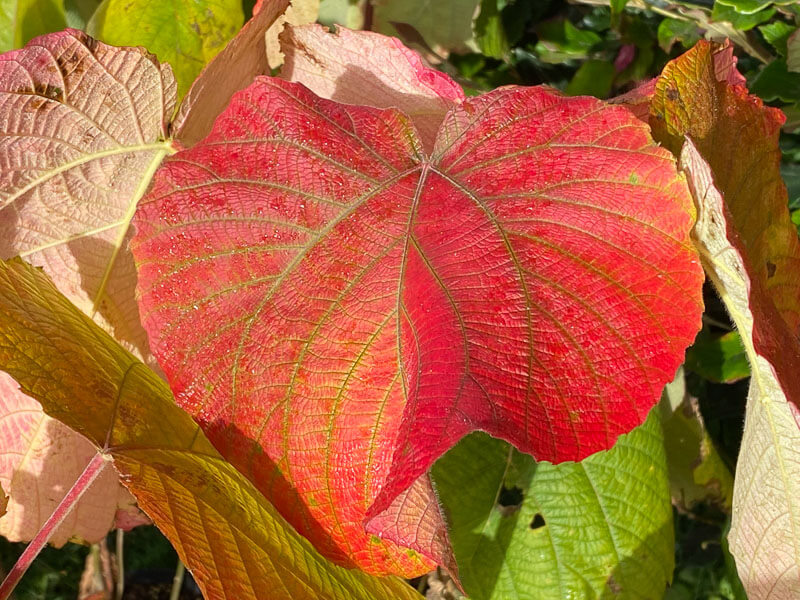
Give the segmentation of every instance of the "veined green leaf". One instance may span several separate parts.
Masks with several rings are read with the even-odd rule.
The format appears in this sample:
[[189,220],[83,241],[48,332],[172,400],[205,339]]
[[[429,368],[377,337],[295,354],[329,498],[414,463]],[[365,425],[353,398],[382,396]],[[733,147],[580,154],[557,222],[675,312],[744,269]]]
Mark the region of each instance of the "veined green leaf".
[[143,46],[171,66],[178,84],[178,96],[182,98],[205,65],[221,50],[243,25],[243,15],[241,2],[236,0],[104,0],[87,26],[89,34],[115,46]]
[[452,526],[451,538],[465,589],[473,600],[561,599],[571,597],[658,598],[663,592],[673,570],[673,528],[667,470],[660,420],[656,409],[644,424],[621,438],[611,450],[594,454],[579,463],[536,463],[530,456],[519,453],[505,443],[481,433],[468,436],[433,466],[433,477]]

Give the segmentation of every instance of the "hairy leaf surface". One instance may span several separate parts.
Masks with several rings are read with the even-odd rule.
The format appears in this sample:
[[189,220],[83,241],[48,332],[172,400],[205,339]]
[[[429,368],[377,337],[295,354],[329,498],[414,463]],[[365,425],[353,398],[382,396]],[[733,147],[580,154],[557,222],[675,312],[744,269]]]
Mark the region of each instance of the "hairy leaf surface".
[[[128,247],[132,214],[159,163],[171,149],[166,141],[166,122],[174,110],[175,84],[168,67],[160,67],[151,56],[139,49],[112,48],[74,30],[38,37],[25,48],[0,57],[0,259],[18,255],[45,270],[64,294],[138,356],[152,361],[134,297],[136,273]],[[47,417],[35,403],[5,381],[0,413],[0,439],[4,439],[0,480],[8,482],[15,495],[0,531],[13,539],[30,539],[70,487],[88,459],[87,441]],[[118,502],[126,506],[133,501],[109,472],[104,474],[70,519],[57,531],[56,544],[74,535],[92,541],[102,538],[112,521]],[[95,513],[95,518],[87,521],[80,516]]]
[[[684,147],[682,161],[701,205],[697,234],[704,251],[701,255],[714,282],[740,332],[751,363],[751,379],[744,432],[734,485],[732,524],[729,535],[730,549],[736,561],[739,576],[752,600],[789,600],[800,595],[800,542],[795,533],[800,527],[800,414],[795,404],[800,397],[796,368],[800,355],[800,345],[784,325],[771,319],[780,319],[769,297],[753,276],[746,244],[736,233],[722,195],[716,186],[712,169],[689,140]],[[779,348],[762,345],[765,333],[780,347],[781,358],[775,351]]]
[[414,573],[430,564],[385,540],[394,540],[439,563],[447,561],[443,526],[424,474],[434,461],[469,431],[483,429],[546,461],[576,460],[612,445],[618,436],[641,422],[682,359],[684,349],[699,328],[701,271],[687,234],[694,219],[690,196],[669,155],[651,142],[646,127],[624,110],[587,98],[565,98],[542,88],[503,88],[450,109],[429,154],[408,116],[396,110],[346,105],[321,99],[300,85],[261,77],[235,97],[206,140],[166,162],[139,211],[133,249],[139,266],[142,319],[179,402],[197,418],[217,448],[265,491],[289,520],[331,558],[376,572]]
[[581,462],[556,465],[538,462],[514,450],[508,444],[483,434],[469,435],[432,467],[433,478],[452,527],[453,545],[466,591],[471,599],[526,600],[530,598],[560,600],[575,594],[582,598],[660,598],[671,577],[674,559],[674,537],[666,459],[658,411],[652,412],[645,424],[621,437],[611,450],[595,454]]
[[0,264],[0,367],[14,376],[26,392],[36,397],[51,415],[83,434],[102,452],[110,454],[131,492],[173,544],[209,600],[248,600],[268,597],[277,600],[394,600],[420,597],[404,581],[393,578],[380,579],[332,565],[290,527],[265,498],[217,452],[187,414],[175,406],[167,385],[151,370],[115,342],[60,294],[44,274],[17,259]]
[[766,107],[745,88],[719,76],[712,45],[704,42],[666,67],[656,84],[650,116],[657,136],[676,150],[683,144],[681,160],[700,208],[696,232],[703,262],[740,333],[751,367],[751,383],[744,434],[735,479],[730,547],[750,599],[790,599],[800,595],[800,515],[800,454],[800,432],[797,421],[797,406],[800,401],[800,301],[800,244],[788,212],[786,190],[780,178],[779,132],[784,119],[779,110]]
[[166,139],[166,124],[175,107],[175,84],[168,67],[159,66],[152,56],[138,49],[113,48],[72,30],[36,38],[24,49],[0,55],[0,258],[18,255],[43,268],[70,299],[140,357],[149,355],[146,335],[139,324],[138,309],[131,293],[136,281],[135,267],[127,247],[134,208],[148,186],[153,172],[171,149]]

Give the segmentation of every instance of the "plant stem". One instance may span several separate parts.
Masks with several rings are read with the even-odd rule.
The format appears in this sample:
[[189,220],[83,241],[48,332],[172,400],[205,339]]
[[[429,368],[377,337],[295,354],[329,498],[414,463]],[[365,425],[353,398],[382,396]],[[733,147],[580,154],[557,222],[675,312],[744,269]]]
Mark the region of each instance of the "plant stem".
[[121,529],[117,529],[116,534],[116,548],[117,574],[115,589],[115,600],[122,600],[124,592],[124,531]]
[[173,584],[169,600],[179,600],[180,593],[182,588],[185,571],[185,566],[183,562],[179,558],[173,581]]
[[88,489],[105,467],[109,456],[98,452],[92,459],[51,515],[16,562],[0,586],[0,600],[7,600],[11,593],[31,564],[47,543],[53,533],[69,514],[84,493]]

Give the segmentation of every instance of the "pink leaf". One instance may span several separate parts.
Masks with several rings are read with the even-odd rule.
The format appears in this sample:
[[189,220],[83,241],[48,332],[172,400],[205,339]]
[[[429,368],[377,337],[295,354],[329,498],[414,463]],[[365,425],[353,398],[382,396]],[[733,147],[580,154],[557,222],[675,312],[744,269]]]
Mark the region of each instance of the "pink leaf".
[[335,100],[342,103],[386,108],[397,107],[411,118],[427,150],[432,149],[436,134],[447,111],[465,99],[461,88],[445,74],[425,66],[418,55],[401,44],[399,40],[370,32],[354,31],[340,27],[334,32],[329,32],[319,24],[296,27],[287,26],[282,38],[282,49],[285,55],[285,62],[280,75],[286,80],[302,83],[320,97]]
[[[31,541],[95,454],[97,450],[89,441],[66,426],[44,414],[39,403],[18,391],[18,386],[6,373],[0,373],[0,450],[0,485],[10,496],[7,514],[0,519],[0,534],[12,541]],[[60,547],[73,537],[93,543],[103,539],[111,528],[118,526],[127,529],[150,522],[135,506],[135,501],[128,491],[119,485],[117,476],[112,468],[102,473],[51,536],[49,543]]]

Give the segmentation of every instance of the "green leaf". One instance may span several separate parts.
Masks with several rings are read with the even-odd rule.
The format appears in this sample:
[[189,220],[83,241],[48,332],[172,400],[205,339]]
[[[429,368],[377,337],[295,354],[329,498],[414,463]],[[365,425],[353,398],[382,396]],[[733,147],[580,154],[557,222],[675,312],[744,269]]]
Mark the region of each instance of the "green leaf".
[[782,21],[775,21],[761,26],[758,28],[768,43],[774,47],[781,56],[785,57],[787,53],[787,41],[789,37],[797,28]]
[[101,0],[64,0],[66,15],[66,22],[68,27],[84,30],[93,15],[101,3]]
[[503,600],[618,597],[623,598],[661,598],[674,566],[672,513],[660,419],[655,410],[643,425],[620,437],[613,449],[595,454],[580,463],[537,463],[529,456],[520,454],[505,443],[481,433],[468,436],[434,465],[432,472],[443,504],[449,513],[452,530],[451,538],[465,589],[472,600],[496,599]]
[[[756,26],[769,20],[775,14],[775,9],[769,8],[762,10],[755,10],[751,12],[741,12],[730,6],[717,1],[712,9],[711,20],[715,22],[726,21],[730,23],[739,31],[746,31]],[[768,6],[768,2],[764,6]]]
[[786,39],[787,51],[786,57],[787,61],[787,66],[789,71],[795,73],[800,72],[800,34],[799,36],[796,30]]
[[586,60],[579,68],[568,85],[565,90],[568,95],[588,95],[595,96],[599,98],[605,98],[609,95],[616,73],[613,63],[608,61],[596,60]]
[[171,65],[177,81],[179,98],[183,97],[201,70],[227,43],[242,26],[244,17],[240,0],[104,0],[86,28],[89,34],[109,44],[117,46],[143,46],[156,55],[163,62],[167,62]]
[[419,34],[427,45],[436,52],[444,56],[451,51],[473,51],[478,49],[473,34],[473,17],[481,0],[373,0],[374,10],[373,30],[396,37],[410,29]]
[[800,209],[800,163],[792,162],[782,162],[780,168],[781,176],[787,188],[788,198],[788,203],[791,210],[795,210]]
[[0,52],[5,52],[12,49],[21,47],[33,38],[39,35],[64,29],[67,25],[64,4],[64,0],[0,0]]
[[730,8],[743,15],[752,15],[772,5],[789,5],[794,4],[797,0],[716,0],[714,10],[719,6]]
[[628,2],[628,0],[610,0],[610,7],[612,16],[621,14],[624,10],[624,9]]
[[686,363],[687,369],[711,381],[719,383],[731,383],[749,376],[750,371],[744,347],[738,331],[732,331],[720,336],[712,335],[705,327],[697,337],[694,344],[687,350]]
[[690,48],[700,37],[700,32],[696,23],[690,20],[682,20],[666,18],[659,25],[657,34],[659,46],[666,52],[670,51],[675,42],[680,42],[684,48]]
[[501,14],[501,10],[505,4],[505,0],[481,0],[479,14],[474,23],[474,29],[477,43],[483,54],[496,58],[502,58],[509,52],[509,43],[505,31]]
[[778,100],[786,102],[795,102],[800,100],[800,74],[790,72],[785,59],[776,59],[764,67],[753,80],[751,86],[751,91],[767,102]]
[[733,477],[714,446],[700,413],[697,400],[686,393],[684,372],[681,367],[674,381],[666,386],[660,403],[661,417],[669,475],[671,494],[675,504],[685,510],[691,510],[694,505],[701,503],[713,504],[725,512],[730,510],[733,491]]
[[24,392],[38,399],[48,413],[87,437],[102,453],[110,454],[125,483],[143,508],[170,540],[209,600],[253,600],[266,597],[284,600],[316,599],[409,600],[420,597],[404,581],[393,577],[379,578],[333,565],[318,554],[307,540],[298,535],[246,478],[220,456],[188,414],[177,407],[165,382],[128,352],[62,296],[43,272],[17,259],[0,262],[0,367],[13,376]]
[[322,25],[331,26],[337,24],[356,30],[363,28],[364,20],[365,0],[320,0],[318,20]]
[[559,64],[566,60],[586,58],[591,50],[597,45],[602,42],[602,38],[596,33],[590,30],[582,30],[575,27],[568,19],[556,19],[540,23],[536,31],[539,38],[535,50],[543,62]]

